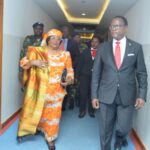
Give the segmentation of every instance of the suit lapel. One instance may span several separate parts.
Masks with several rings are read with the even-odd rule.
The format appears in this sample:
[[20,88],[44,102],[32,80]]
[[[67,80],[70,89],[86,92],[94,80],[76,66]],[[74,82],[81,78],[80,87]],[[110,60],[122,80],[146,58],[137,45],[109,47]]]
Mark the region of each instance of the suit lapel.
[[66,51],[70,51],[70,39],[68,39],[66,50]]
[[129,52],[130,52],[132,47],[132,43],[127,39],[126,43],[126,47],[124,56],[120,69],[126,64],[126,60],[128,56],[127,56]]
[[[127,57],[128,53],[132,50],[132,44],[130,40],[128,38],[126,42],[126,47],[124,57],[121,65],[119,70],[123,68],[126,63],[126,60],[128,56]],[[113,51],[113,42],[112,40],[109,44],[109,48],[110,54],[111,57],[110,57],[114,68],[117,70],[118,70],[115,62],[115,59]]]
[[109,56],[110,54],[110,58],[111,64],[112,64],[114,69],[117,69],[114,56],[113,49],[113,42],[111,40],[109,43],[109,54],[110,52]]
[[92,61],[91,49],[89,47],[88,52],[89,61],[91,61],[92,63],[93,59]]

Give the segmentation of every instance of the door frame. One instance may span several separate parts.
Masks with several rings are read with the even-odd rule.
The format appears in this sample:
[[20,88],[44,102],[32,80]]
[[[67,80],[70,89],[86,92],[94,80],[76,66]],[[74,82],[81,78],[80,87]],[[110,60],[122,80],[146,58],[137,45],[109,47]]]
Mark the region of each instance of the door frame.
[[1,112],[2,110],[2,56],[3,42],[3,0],[0,0],[0,130],[2,127],[1,119],[2,115],[1,117],[2,114]]

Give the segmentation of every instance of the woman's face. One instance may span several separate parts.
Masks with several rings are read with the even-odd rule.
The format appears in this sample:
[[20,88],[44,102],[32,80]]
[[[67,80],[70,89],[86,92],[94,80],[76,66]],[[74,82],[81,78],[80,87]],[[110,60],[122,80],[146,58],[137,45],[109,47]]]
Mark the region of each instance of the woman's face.
[[61,38],[57,36],[51,36],[48,42],[48,46],[55,50],[57,50],[58,49],[60,44]]

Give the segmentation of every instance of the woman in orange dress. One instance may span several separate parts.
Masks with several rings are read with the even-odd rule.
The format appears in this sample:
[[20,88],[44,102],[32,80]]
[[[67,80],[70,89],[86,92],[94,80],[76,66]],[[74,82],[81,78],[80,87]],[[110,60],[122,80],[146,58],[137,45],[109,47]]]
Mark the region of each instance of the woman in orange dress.
[[[55,150],[55,146],[54,141],[58,136],[59,126],[61,115],[61,109],[63,100],[65,95],[66,95],[66,91],[64,87],[68,85],[73,83],[74,77],[74,73],[73,71],[71,57],[69,52],[60,50],[59,46],[62,36],[62,32],[56,29],[51,29],[45,36],[42,43],[45,46],[37,47],[29,47],[27,54],[27,56],[20,61],[20,66],[24,69],[23,84],[26,85],[26,89],[22,111],[22,115],[20,120],[17,139],[20,140],[23,136],[35,134],[39,130],[43,132],[49,148],[51,150]],[[64,68],[67,72],[66,80],[62,82],[61,79]]]

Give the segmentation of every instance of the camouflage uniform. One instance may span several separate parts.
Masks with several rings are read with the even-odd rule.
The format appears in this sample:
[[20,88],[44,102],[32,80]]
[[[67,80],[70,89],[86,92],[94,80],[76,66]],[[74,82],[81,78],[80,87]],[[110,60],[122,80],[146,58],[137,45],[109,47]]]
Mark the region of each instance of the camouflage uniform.
[[83,51],[88,49],[88,47],[85,43],[81,43],[79,46],[79,52],[82,53]]
[[[28,46],[40,46],[42,41],[42,37],[41,39],[36,37],[35,35],[30,35],[26,37],[23,43],[23,48],[21,49],[20,56],[20,60],[24,57],[25,57],[27,52]],[[23,70],[20,66],[19,69],[19,80],[21,81],[22,76],[23,72]]]

